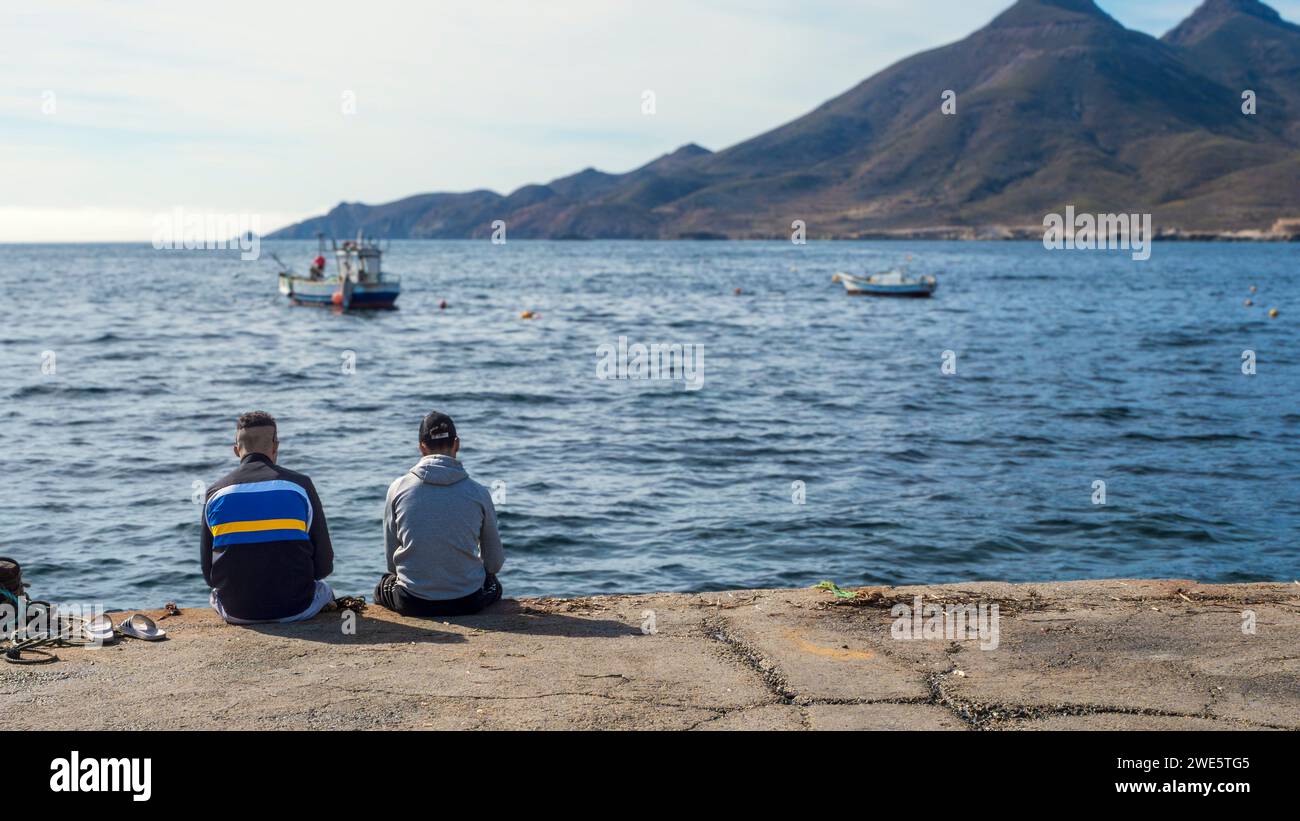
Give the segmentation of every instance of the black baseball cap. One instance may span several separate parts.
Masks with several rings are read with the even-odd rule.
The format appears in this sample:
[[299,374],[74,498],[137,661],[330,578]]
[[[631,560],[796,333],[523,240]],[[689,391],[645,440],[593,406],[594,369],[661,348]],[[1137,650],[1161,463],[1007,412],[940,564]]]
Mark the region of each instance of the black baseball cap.
[[421,443],[432,449],[442,449],[447,448],[457,439],[457,433],[453,420],[445,414],[434,411],[425,416],[421,424],[419,438]]

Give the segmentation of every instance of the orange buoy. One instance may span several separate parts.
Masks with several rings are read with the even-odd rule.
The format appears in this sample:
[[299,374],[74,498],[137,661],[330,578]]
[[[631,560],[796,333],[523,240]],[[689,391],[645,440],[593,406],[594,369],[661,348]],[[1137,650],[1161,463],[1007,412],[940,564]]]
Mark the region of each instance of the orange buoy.
[[734,294],[737,296],[743,295],[743,289],[738,287],[734,289]]
[[529,320],[534,319],[539,317],[539,315],[530,310],[526,310],[520,313],[520,319]]
[[1268,314],[1270,318],[1276,318],[1279,316],[1279,312],[1277,308],[1271,308]]
[[343,302],[343,296],[342,292],[337,291],[332,294],[331,300],[333,305],[337,306],[341,306]]

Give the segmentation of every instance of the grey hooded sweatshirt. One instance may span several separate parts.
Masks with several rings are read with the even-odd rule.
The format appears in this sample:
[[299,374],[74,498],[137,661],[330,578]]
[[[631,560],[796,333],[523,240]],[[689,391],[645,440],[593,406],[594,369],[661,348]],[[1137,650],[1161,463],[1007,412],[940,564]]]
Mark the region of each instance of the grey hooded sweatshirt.
[[384,515],[385,547],[388,571],[398,576],[398,583],[406,592],[423,599],[441,601],[462,598],[482,589],[486,573],[497,574],[505,561],[492,497],[486,488],[469,478],[461,463],[451,456],[438,454],[424,457],[406,474],[392,483],[388,491]]

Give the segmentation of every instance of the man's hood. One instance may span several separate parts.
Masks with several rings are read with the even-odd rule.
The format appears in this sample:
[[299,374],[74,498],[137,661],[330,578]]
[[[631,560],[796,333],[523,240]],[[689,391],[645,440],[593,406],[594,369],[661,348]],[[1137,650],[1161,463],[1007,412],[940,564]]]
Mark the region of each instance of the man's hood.
[[467,474],[460,462],[451,456],[439,454],[424,457],[409,471],[427,484],[441,486],[450,486],[467,478]]

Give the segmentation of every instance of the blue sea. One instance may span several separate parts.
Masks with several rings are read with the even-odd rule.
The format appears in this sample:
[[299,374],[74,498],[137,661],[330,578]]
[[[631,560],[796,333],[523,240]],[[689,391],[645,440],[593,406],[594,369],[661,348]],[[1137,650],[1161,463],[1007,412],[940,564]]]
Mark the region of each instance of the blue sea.
[[[357,315],[289,306],[278,292],[270,252],[305,270],[315,243],[264,242],[260,261],[241,261],[238,251],[158,251],[147,245],[8,246],[4,248],[0,470],[0,553],[22,561],[35,598],[135,607],[206,602],[198,555],[201,489],[233,468],[233,425],[240,411],[267,409],[280,419],[281,463],[311,475],[322,496],[337,553],[335,587],[340,593],[368,595],[384,567],[380,518],[386,486],[415,463],[418,421],[433,408],[456,418],[470,475],[497,490],[507,563],[501,579],[508,595],[556,595],[810,585],[826,579],[845,585],[1136,577],[1289,581],[1300,575],[1300,249],[1290,245],[1158,244],[1146,263],[1121,252],[1048,251],[1036,243],[487,242],[392,242],[385,266],[405,279],[399,311]],[[638,342],[703,346],[702,382],[598,379],[599,349]],[[938,272],[941,286],[932,301],[849,298],[831,275],[889,268],[911,253],[914,272]],[[1256,374],[1243,374],[1245,351],[1254,351]]]

